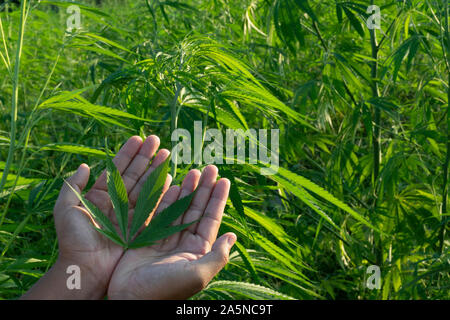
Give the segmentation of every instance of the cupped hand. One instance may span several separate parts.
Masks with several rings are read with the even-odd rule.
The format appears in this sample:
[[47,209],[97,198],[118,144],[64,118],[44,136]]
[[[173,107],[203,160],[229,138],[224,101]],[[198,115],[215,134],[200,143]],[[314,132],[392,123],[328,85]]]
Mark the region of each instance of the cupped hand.
[[[85,295],[93,298],[103,298],[107,291],[108,284],[115,267],[123,253],[123,248],[117,245],[102,235],[93,228],[91,218],[74,193],[68,185],[64,184],[62,188],[54,209],[54,216],[59,245],[58,265],[78,265],[81,270],[81,284],[82,290],[91,290]],[[117,154],[113,161],[120,172],[128,193],[130,206],[130,216],[132,216],[134,206],[140,190],[148,175],[168,157],[169,153],[166,149],[160,150],[148,167],[150,162],[159,146],[159,138],[155,136],[149,136],[144,143],[140,137],[134,136],[127,141]],[[107,189],[106,175],[104,171],[85,196],[89,200],[101,210],[114,223],[116,219]],[[88,166],[84,164],[66,181],[80,194],[89,180],[90,170]],[[169,176],[165,189],[171,184]]]
[[189,208],[182,216],[175,221],[174,225],[183,224],[198,221],[185,230],[159,242],[153,246],[128,250],[121,258],[112,276],[108,290],[108,298],[113,299],[186,299],[203,289],[209,282],[227,263],[230,250],[236,240],[236,236],[232,233],[225,234],[216,240],[231,183],[226,179],[216,180],[218,171],[215,166],[207,166],[200,175],[199,170],[191,170],[185,178],[181,186],[173,186],[168,189],[158,207],[155,215],[159,214],[162,210],[178,199],[186,196],[198,188]]

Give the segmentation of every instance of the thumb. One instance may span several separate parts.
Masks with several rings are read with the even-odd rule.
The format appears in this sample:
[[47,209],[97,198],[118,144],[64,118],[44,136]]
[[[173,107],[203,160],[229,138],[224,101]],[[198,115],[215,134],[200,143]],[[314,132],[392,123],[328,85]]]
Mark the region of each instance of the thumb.
[[84,189],[89,179],[90,169],[88,165],[82,164],[72,176],[64,182],[62,187],[57,201],[54,208],[62,208],[75,206],[79,205],[80,202],[77,196],[69,186],[68,184],[79,193]]
[[210,252],[203,257],[197,261],[199,268],[209,282],[228,262],[230,250],[236,241],[237,237],[234,233],[226,233],[216,240]]

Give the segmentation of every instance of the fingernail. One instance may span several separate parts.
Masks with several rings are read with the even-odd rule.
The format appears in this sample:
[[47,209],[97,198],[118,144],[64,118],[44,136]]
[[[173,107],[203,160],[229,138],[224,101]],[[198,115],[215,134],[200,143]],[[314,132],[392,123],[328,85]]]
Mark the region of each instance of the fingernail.
[[237,239],[236,235],[234,234],[233,234],[229,236],[228,239],[228,244],[230,247],[233,246]]

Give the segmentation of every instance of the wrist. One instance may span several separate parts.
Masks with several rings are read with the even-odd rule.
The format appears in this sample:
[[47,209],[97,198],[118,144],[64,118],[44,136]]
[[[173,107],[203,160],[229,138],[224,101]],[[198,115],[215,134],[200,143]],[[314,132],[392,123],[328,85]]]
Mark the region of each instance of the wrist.
[[101,299],[105,297],[108,285],[109,279],[105,274],[98,274],[95,269],[98,266],[91,266],[83,264],[75,260],[61,256],[59,256],[54,266],[57,270],[57,273],[63,275],[63,285],[66,290],[68,295],[74,297],[74,299]]
[[100,279],[93,273],[92,269],[69,259],[60,256],[50,270],[21,298],[24,299],[65,300],[88,299],[101,299],[105,296],[107,288],[107,281]]

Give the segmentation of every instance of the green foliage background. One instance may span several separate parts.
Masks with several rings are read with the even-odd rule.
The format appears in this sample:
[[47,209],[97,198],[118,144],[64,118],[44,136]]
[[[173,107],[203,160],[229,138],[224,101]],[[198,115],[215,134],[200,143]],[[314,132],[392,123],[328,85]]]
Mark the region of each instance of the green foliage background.
[[[229,264],[206,289],[194,299],[268,299],[450,299],[448,220],[449,109],[450,45],[448,0],[361,1],[275,0],[197,0],[175,1],[145,0],[110,0],[81,2],[82,28],[66,34],[67,4],[54,1],[23,1],[26,7],[0,11],[0,176],[0,298],[18,298],[52,265],[58,253],[51,211],[63,180],[83,161],[90,164],[96,177],[105,166],[104,140],[106,136],[114,153],[130,135],[160,135],[163,147],[171,148],[170,135],[174,128],[193,130],[193,120],[203,121],[206,127],[219,129],[280,128],[280,171],[274,176],[260,176],[258,165],[221,165],[221,175],[232,179],[232,191],[221,231],[234,231],[239,236]],[[381,266],[382,290],[368,290],[366,269],[371,265]],[[381,30],[367,29],[367,7],[373,3],[381,8]],[[179,181],[192,166],[171,167]]]

